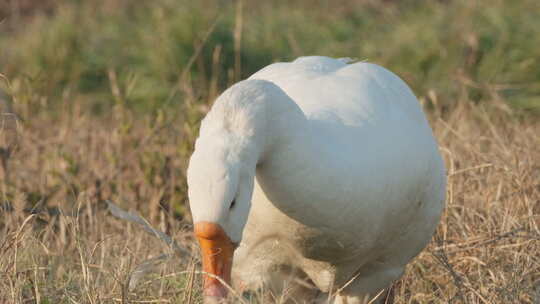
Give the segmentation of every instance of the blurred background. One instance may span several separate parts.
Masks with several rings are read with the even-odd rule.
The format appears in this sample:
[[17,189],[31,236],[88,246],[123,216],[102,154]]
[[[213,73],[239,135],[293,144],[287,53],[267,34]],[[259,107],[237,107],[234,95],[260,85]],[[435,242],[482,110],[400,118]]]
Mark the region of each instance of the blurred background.
[[445,0],[435,1],[401,0],[270,1],[176,0],[135,1],[121,0],[5,0],[0,3],[0,71],[11,80],[13,94],[32,86],[36,95],[30,102],[55,107],[65,103],[81,103],[92,106],[97,113],[110,107],[116,98],[111,90],[112,73],[127,106],[148,113],[166,104],[176,106],[184,103],[185,94],[192,94],[197,101],[211,100],[228,85],[275,61],[287,61],[303,55],[322,55],[366,60],[388,67],[402,77],[425,102],[451,108],[464,99],[480,103],[490,103],[524,112],[540,112],[540,4],[534,0],[506,1],[501,0],[489,1]]
[[320,55],[351,58],[383,65],[403,78],[418,96],[437,138],[448,169],[448,204],[432,243],[409,267],[396,291],[396,303],[539,303],[540,299],[540,71],[540,2],[536,0],[507,1],[503,0],[299,0],[295,1],[199,0],[0,0],[0,303],[129,303],[197,303],[200,299],[196,257],[173,259],[181,264],[159,268],[160,274],[133,291],[127,290],[133,270],[168,249],[166,245],[132,225],[113,218],[107,210],[106,200],[141,214],[150,223],[190,248],[194,246],[191,237],[185,173],[201,120],[217,96],[230,85],[277,61],[288,61],[304,55]]
[[[145,179],[143,184],[169,181],[168,177],[158,178],[159,172],[169,174],[173,165],[179,177],[169,195],[155,200],[170,203],[184,212],[185,183],[182,177],[201,119],[220,92],[235,82],[276,61],[288,61],[303,55],[322,55],[368,61],[382,65],[395,72],[409,84],[427,111],[445,119],[462,105],[480,106],[482,111],[501,111],[517,118],[536,120],[540,111],[540,6],[537,0],[503,1],[442,0],[438,1],[396,0],[271,1],[177,0],[136,1],[122,0],[5,0],[0,2],[0,90],[3,107],[12,109],[28,131],[39,141],[66,133],[85,130],[98,142],[109,139],[107,143],[93,143],[103,154],[110,143],[110,156],[94,156],[116,168],[105,172],[88,156],[78,155],[67,146],[89,152],[80,141],[82,136],[65,135],[53,155],[65,159],[51,164],[53,168],[64,162],[60,175],[68,174],[64,181],[79,181],[82,174],[91,174],[92,185],[115,185],[110,193],[124,193],[124,184],[136,179],[109,180],[132,169],[134,163],[140,164]],[[49,196],[42,185],[59,177],[46,176],[24,191],[35,194],[34,202]],[[14,117],[3,115],[3,121],[13,129]],[[75,195],[89,184],[84,179],[73,191]],[[83,123],[86,118],[91,129],[82,126],[74,130],[74,124]],[[36,170],[43,175],[43,162],[35,162]],[[136,183],[128,189],[140,189]],[[169,155],[165,151],[164,144],[170,148]],[[90,171],[79,169],[88,166]],[[142,149],[153,150],[139,153]]]

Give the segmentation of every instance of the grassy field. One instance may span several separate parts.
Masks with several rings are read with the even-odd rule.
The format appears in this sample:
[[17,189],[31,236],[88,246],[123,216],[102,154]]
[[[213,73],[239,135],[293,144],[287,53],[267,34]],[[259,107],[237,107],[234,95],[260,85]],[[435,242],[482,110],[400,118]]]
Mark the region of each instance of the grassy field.
[[[70,1],[9,0],[0,3],[0,303],[201,303],[198,251],[192,237],[186,194],[185,171],[200,121],[215,98],[227,86],[272,62],[313,54],[355,58],[382,64],[397,73],[410,84],[425,108],[448,168],[448,200],[442,221],[430,245],[411,264],[396,288],[396,303],[540,303],[540,68],[540,5],[535,1],[343,1],[249,2],[161,0],[143,2],[122,0]],[[152,226],[174,238],[185,250],[181,255],[156,236],[145,232],[141,225],[116,219],[107,208],[107,200],[142,215]],[[138,270],[155,265],[130,288]]]

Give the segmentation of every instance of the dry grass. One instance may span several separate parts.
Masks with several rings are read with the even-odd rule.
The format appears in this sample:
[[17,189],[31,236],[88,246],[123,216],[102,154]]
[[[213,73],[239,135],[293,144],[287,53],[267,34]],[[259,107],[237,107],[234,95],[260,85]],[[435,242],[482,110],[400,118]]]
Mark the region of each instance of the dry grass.
[[540,303],[540,164],[539,127],[538,123],[518,121],[508,116],[495,113],[486,113],[484,109],[463,102],[447,119],[432,116],[434,129],[447,163],[448,173],[448,189],[447,206],[440,225],[431,244],[409,268],[402,281],[399,292],[401,300],[405,302],[434,303]]
[[[401,281],[395,285],[396,303],[540,303],[540,121],[511,114],[508,105],[523,105],[532,112],[538,108],[537,53],[536,1],[498,2],[471,5],[469,1],[437,1],[420,9],[410,1],[356,1],[352,8],[346,0],[339,11],[330,14],[323,6],[316,11],[308,0],[291,9],[288,1],[274,9],[244,2],[226,8],[214,5],[224,1],[158,1],[146,6],[126,1],[68,1],[50,18],[46,18],[51,1],[44,1],[47,11],[25,26],[29,13],[26,0],[0,4],[0,25],[7,35],[0,35],[0,72],[9,75],[11,83],[0,73],[0,303],[201,303],[198,252],[191,236],[186,197],[185,170],[200,119],[208,109],[208,104],[227,84],[244,76],[275,59],[313,53],[366,58],[394,69],[410,83],[425,104],[449,171],[447,207],[432,243],[411,263]],[[168,245],[142,230],[138,225],[115,219],[107,209],[106,199],[142,214],[153,226],[170,235],[192,252],[158,263],[163,253],[172,253]],[[156,261],[155,273],[142,278],[134,291],[129,288],[133,272]],[[2,88],[14,96],[13,110],[21,119],[11,115]],[[130,106],[144,108],[145,114],[136,114]],[[214,11],[223,11],[222,19],[215,20]]]
[[[1,173],[2,216],[0,223],[0,303],[200,303],[200,278],[198,261],[187,256],[179,257],[157,266],[157,273],[143,278],[136,289],[129,291],[129,277],[138,265],[169,250],[167,246],[135,225],[115,219],[106,208],[105,200],[110,199],[127,208],[137,210],[156,227],[172,236],[187,247],[195,250],[186,213],[185,168],[195,134],[194,126],[208,107],[188,101],[177,113],[159,110],[157,115],[137,117],[118,103],[108,116],[97,118],[79,106],[66,107],[61,114],[32,113],[22,105],[14,110],[24,117],[34,117],[30,120],[20,121],[3,116],[1,134],[2,160]],[[429,115],[448,167],[449,181],[447,207],[432,243],[411,265],[396,289],[396,303],[540,303],[540,125],[532,119],[519,119],[501,111],[480,107],[463,100],[452,112],[440,114],[435,108]]]

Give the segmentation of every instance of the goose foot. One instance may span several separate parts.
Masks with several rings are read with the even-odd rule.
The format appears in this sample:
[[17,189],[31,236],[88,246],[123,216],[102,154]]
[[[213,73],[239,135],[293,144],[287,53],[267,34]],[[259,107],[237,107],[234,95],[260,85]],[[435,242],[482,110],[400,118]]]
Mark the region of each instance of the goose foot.
[[[396,288],[393,284],[387,289],[380,294],[378,292],[387,286],[392,282],[396,281],[402,274],[404,269],[402,266],[398,267],[380,267],[380,265],[367,265],[361,269],[362,277],[359,277],[338,294],[335,298],[333,304],[364,304],[368,303],[379,304],[390,304],[394,302],[394,289]],[[373,296],[379,294],[374,300]]]

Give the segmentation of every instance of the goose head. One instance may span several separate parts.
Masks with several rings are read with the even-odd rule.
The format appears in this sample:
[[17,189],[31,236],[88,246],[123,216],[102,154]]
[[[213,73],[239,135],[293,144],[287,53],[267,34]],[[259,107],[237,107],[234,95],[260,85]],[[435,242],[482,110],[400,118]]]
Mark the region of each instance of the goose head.
[[250,211],[256,168],[267,140],[266,115],[266,102],[275,100],[277,90],[284,94],[278,87],[266,81],[246,80],[231,87],[218,98],[201,124],[200,133],[195,145],[195,149],[190,159],[187,175],[188,193],[195,234],[200,244],[204,272],[209,273],[204,278],[204,294],[210,297],[226,297],[227,289],[217,277],[230,285],[233,252],[242,239],[242,233]]
[[219,147],[213,147],[210,154],[206,153],[207,149],[197,150],[193,155],[190,161],[188,177],[190,203],[194,224],[194,231],[201,248],[203,271],[213,276],[205,275],[204,282],[204,290],[205,296],[222,298],[227,295],[227,289],[217,277],[230,285],[232,261],[234,250],[241,241],[243,229],[247,220],[251,204],[251,196],[253,191],[254,177],[254,170],[249,168],[244,162],[227,154],[232,152],[219,151]]

